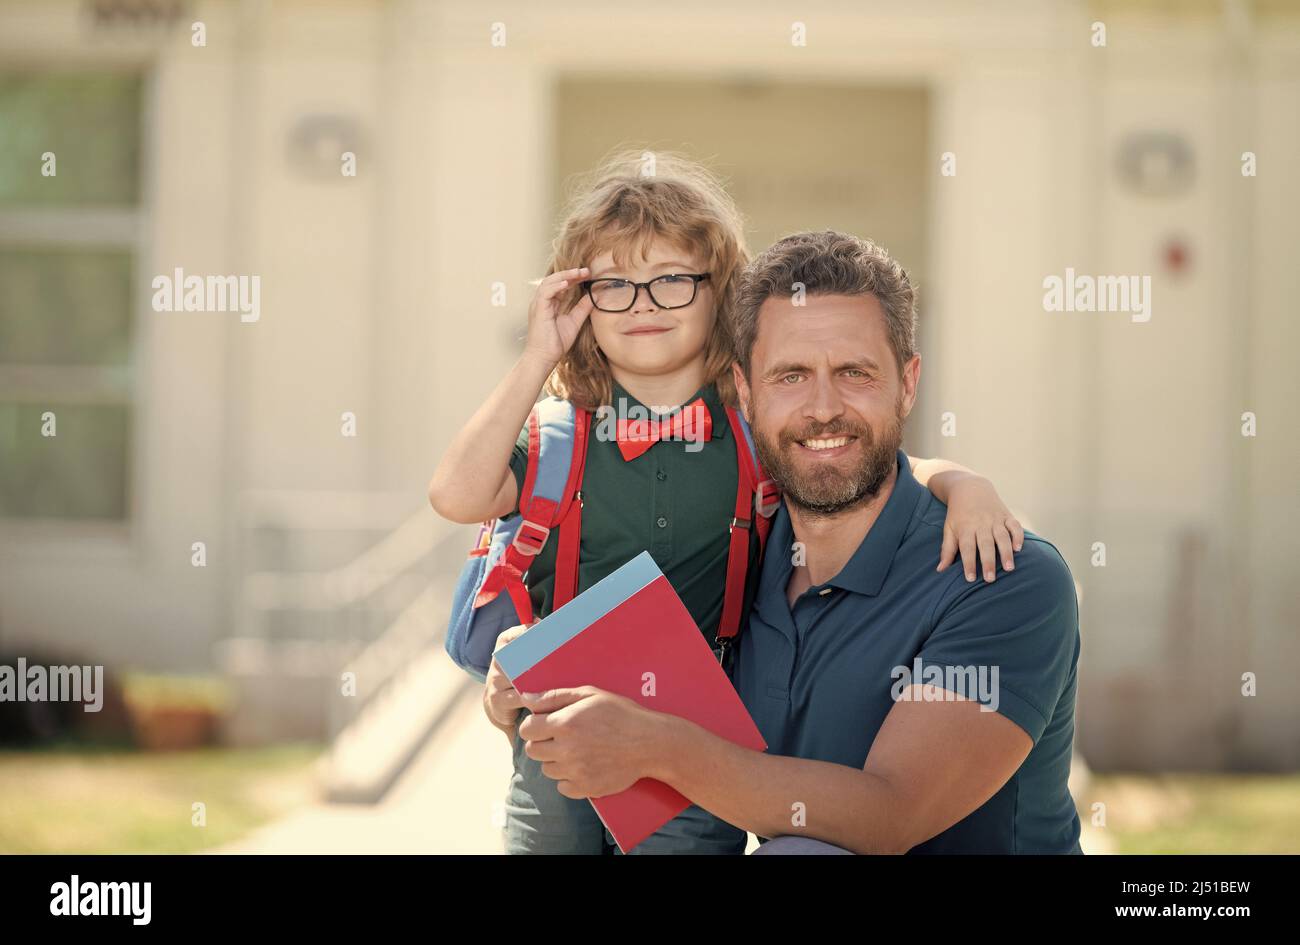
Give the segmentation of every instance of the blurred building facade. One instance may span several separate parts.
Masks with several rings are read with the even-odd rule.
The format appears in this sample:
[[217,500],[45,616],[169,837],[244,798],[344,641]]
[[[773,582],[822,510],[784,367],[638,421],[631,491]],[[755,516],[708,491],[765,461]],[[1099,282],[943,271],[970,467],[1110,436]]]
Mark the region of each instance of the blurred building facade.
[[[0,4],[0,641],[6,649],[53,646],[111,666],[214,671],[229,661],[231,640],[296,638],[280,658],[290,673],[336,625],[251,626],[249,578],[271,560],[279,571],[341,568],[416,513],[440,450],[516,355],[531,287],[544,262],[566,180],[622,142],[686,150],[729,175],[756,250],[792,230],[832,226],[878,239],[918,276],[922,291],[923,397],[908,426],[911,451],[953,457],[983,472],[1067,558],[1083,592],[1079,745],[1096,767],[1294,768],[1300,761],[1297,459],[1296,430],[1300,209],[1300,10],[1291,2],[1020,2],[817,3],[793,14],[747,3],[630,5],[443,2],[165,2],[15,1]],[[154,311],[151,279],[175,272],[261,276],[260,314]],[[1043,279],[1068,273],[1151,276],[1150,321],[1117,312],[1045,312]],[[33,436],[48,409],[59,415],[58,450]],[[57,176],[35,177],[45,151],[57,155]],[[437,553],[425,564],[444,573],[457,556]],[[1245,673],[1255,674],[1258,695],[1242,696]]]

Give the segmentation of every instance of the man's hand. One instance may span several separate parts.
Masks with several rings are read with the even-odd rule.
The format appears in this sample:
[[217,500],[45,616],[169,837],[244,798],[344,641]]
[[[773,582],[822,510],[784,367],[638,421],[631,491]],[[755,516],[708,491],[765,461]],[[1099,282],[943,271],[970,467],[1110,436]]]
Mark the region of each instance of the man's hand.
[[533,713],[519,725],[519,735],[526,740],[525,754],[542,763],[542,773],[558,782],[556,787],[561,795],[572,798],[598,797],[619,793],[649,774],[655,750],[669,716],[643,708],[633,700],[588,686],[522,695],[523,705]]
[[[522,703],[518,694],[494,658],[487,672],[483,697],[483,704],[485,713],[492,724],[505,733],[512,742],[519,713]],[[494,654],[505,645],[524,633],[529,627],[519,625],[505,630],[498,636],[494,649]]]

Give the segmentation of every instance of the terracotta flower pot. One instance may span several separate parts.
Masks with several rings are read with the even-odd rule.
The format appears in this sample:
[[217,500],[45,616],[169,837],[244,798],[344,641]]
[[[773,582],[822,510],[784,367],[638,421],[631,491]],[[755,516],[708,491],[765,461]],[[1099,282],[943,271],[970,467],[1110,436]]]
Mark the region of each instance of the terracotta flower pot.
[[132,706],[131,712],[134,731],[137,743],[142,749],[154,751],[188,749],[212,743],[217,714],[213,709],[207,707],[154,705],[150,706]]

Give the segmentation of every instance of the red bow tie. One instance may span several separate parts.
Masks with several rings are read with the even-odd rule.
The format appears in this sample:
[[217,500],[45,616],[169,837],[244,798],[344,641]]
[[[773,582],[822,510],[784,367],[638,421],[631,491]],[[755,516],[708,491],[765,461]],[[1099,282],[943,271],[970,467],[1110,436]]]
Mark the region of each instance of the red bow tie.
[[633,459],[650,449],[659,440],[679,440],[702,442],[711,438],[712,418],[707,406],[701,397],[683,407],[671,416],[659,419],[618,420],[616,431],[617,444],[625,460]]

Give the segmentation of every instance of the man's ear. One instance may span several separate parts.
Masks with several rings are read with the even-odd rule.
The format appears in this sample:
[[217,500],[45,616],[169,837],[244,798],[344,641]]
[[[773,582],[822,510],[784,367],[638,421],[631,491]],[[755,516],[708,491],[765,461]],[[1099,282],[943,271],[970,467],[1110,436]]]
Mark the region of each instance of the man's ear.
[[921,367],[921,356],[917,353],[904,365],[901,373],[902,393],[902,409],[901,418],[905,419],[910,413],[916,401]]
[[752,425],[753,421],[751,416],[749,407],[750,393],[746,377],[738,361],[732,361],[733,380],[736,388],[742,414],[747,422]]

